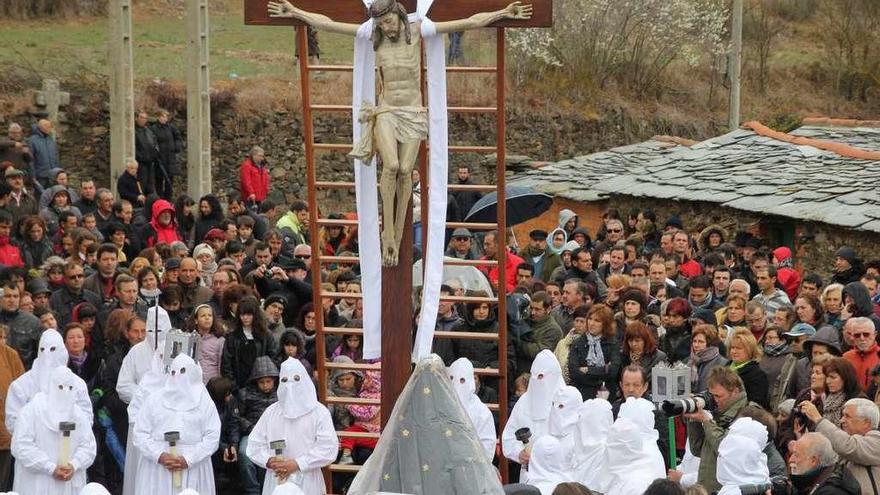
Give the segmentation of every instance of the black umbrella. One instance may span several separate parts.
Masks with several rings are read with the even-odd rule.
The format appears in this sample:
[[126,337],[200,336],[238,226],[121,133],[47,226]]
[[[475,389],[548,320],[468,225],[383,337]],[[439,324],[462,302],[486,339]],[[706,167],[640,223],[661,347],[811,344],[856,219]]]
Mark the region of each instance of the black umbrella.
[[[531,188],[519,186],[507,186],[505,190],[506,194],[506,227],[519,224],[539,216],[550,208],[553,198],[547,194],[537,192]],[[484,196],[478,201],[474,205],[468,213],[465,219],[466,222],[481,223],[497,223],[497,192],[493,192]]]

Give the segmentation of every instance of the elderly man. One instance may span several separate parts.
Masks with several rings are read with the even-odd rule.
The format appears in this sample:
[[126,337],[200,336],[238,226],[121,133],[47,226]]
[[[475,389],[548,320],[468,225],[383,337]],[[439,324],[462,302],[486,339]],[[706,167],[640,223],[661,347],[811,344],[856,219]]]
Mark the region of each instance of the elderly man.
[[846,323],[846,329],[853,341],[853,347],[842,356],[853,365],[862,390],[867,390],[872,382],[871,372],[880,362],[880,348],[876,341],[876,330],[874,322],[866,317],[850,318]]
[[201,304],[206,303],[212,298],[214,292],[210,289],[199,285],[198,276],[198,266],[196,260],[192,258],[184,258],[180,263],[178,282],[183,294],[180,308],[189,311]]
[[51,172],[54,169],[60,168],[58,148],[53,133],[53,125],[51,121],[47,119],[41,119],[33,128],[32,134],[29,141],[29,147],[33,156],[33,160],[34,170],[36,178],[42,186],[47,188],[51,186],[53,178]]
[[5,181],[11,190],[8,203],[5,209],[13,216],[13,224],[17,224],[23,218],[30,215],[37,215],[39,211],[38,201],[25,187],[26,173],[22,170],[11,167],[5,170],[4,175]]
[[[28,143],[24,141],[22,128],[18,123],[14,123],[9,124],[7,138],[0,137],[0,163],[7,161],[11,162],[15,168],[26,171],[32,174],[31,164],[33,158],[29,148]],[[30,180],[34,179],[31,174]]]
[[830,441],[824,436],[818,433],[807,433],[798,440],[791,442],[789,446],[790,456],[789,460],[790,474],[790,480],[794,495],[835,495],[840,494],[859,495],[861,491],[858,483],[850,472],[837,463],[838,457],[834,451]]
[[834,450],[845,463],[846,467],[859,483],[862,495],[872,495],[880,493],[880,433],[877,429],[880,422],[880,410],[876,404],[864,398],[854,398],[845,403],[839,429],[830,421],[824,419],[812,402],[804,401],[799,404],[800,411],[815,425],[815,430],[829,439]]
[[518,255],[526,261],[534,266],[534,276],[543,281],[549,281],[553,272],[557,267],[562,266],[561,257],[549,249],[547,241],[548,233],[540,229],[536,229],[529,232],[529,245],[520,250]]

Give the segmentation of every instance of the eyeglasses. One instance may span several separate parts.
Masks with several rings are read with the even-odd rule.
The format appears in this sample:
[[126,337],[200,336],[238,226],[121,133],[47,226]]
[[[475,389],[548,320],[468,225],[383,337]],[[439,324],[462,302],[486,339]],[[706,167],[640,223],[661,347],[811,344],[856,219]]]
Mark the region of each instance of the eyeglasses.
[[612,233],[621,233],[622,231],[622,229],[608,229],[607,232]]
[[868,338],[872,336],[871,333],[867,332],[863,332],[859,333],[852,333],[852,337],[855,338]]
[[311,255],[295,255],[295,258],[298,259],[310,259],[311,257]]
[[67,278],[71,280],[80,279],[81,279],[85,278],[84,274],[76,274],[72,275],[69,275]]

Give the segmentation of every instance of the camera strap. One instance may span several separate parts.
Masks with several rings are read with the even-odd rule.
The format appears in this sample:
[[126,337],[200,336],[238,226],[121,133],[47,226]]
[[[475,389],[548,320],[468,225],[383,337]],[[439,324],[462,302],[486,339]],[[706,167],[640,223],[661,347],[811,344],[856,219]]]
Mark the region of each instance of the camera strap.
[[873,473],[873,469],[872,471],[873,466],[869,466],[868,465],[864,466],[867,471],[869,479],[870,479],[874,495],[880,495],[880,492],[878,492],[878,487],[875,479]]

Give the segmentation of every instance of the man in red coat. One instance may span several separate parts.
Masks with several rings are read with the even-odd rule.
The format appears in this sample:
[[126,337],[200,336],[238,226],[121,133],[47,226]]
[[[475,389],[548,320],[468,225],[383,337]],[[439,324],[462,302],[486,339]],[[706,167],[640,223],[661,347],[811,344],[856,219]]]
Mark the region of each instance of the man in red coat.
[[240,175],[241,183],[241,196],[248,205],[255,205],[260,203],[265,200],[268,194],[269,186],[269,180],[268,165],[265,159],[265,152],[260,146],[254,146],[241,165]]
[[[505,293],[511,293],[516,285],[516,268],[519,264],[525,262],[522,258],[508,251],[506,256],[505,277],[506,281],[505,288]],[[485,234],[483,245],[485,255],[480,259],[487,260],[497,260],[498,249],[507,249],[503,246],[499,248],[497,244],[497,236],[496,232],[490,231]],[[499,277],[499,271],[498,266],[489,267],[483,266],[478,268],[486,275],[496,292],[500,293],[498,281]]]
[[13,220],[11,215],[7,211],[0,210],[0,267],[24,267],[24,264],[20,249],[11,242],[11,233]]

